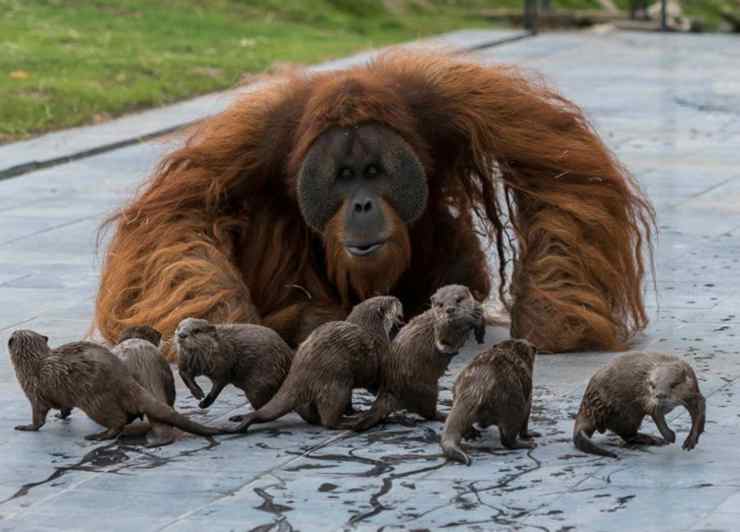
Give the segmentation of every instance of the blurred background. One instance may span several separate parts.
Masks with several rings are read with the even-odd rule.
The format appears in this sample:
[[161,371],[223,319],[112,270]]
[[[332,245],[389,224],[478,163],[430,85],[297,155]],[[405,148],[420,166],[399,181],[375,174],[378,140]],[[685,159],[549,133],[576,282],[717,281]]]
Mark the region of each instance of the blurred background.
[[605,23],[631,29],[706,32],[740,32],[740,0],[157,0],[0,0],[0,143],[7,143],[65,127],[104,122],[124,113],[160,105],[249,81],[255,73],[317,62],[363,50],[463,28],[522,27],[538,32],[591,28]]

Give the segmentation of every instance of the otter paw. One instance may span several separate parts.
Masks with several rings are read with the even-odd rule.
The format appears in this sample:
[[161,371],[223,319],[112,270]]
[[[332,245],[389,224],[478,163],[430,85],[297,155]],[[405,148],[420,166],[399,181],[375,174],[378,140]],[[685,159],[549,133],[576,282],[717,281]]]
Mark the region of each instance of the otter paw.
[[40,428],[32,424],[28,424],[30,425],[22,425],[14,426],[15,430],[22,431],[36,431]]
[[695,447],[698,443],[699,436],[689,435],[683,443],[682,448],[685,450],[689,451],[695,448]]
[[530,439],[540,437],[543,435],[541,433],[536,431],[529,430],[519,436],[524,439]]
[[246,416],[244,415],[237,415],[229,418],[229,421],[234,422],[242,422]]

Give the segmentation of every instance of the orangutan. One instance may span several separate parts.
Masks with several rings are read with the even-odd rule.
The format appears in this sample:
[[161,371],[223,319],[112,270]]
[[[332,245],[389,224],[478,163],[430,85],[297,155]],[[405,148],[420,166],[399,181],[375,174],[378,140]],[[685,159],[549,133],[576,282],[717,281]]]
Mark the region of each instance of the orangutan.
[[493,278],[487,259],[487,246],[495,246],[499,295],[511,312],[513,336],[527,339],[543,351],[559,352],[583,349],[618,349],[648,323],[642,295],[645,261],[650,259],[654,211],[631,177],[601,141],[577,106],[512,67],[478,65],[465,59],[420,52],[392,51],[365,65],[341,71],[290,75],[240,97],[227,110],[197,125],[183,146],[168,154],[140,193],[109,220],[116,228],[105,257],[94,324],[107,339],[115,339],[126,326],[145,323],[169,335],[184,317],[201,317],[213,322],[254,322],[274,328],[294,347],[322,322],[344,318],[356,302],[381,293],[399,297],[409,318],[424,310],[432,293],[443,284],[465,284],[480,301],[490,296]]

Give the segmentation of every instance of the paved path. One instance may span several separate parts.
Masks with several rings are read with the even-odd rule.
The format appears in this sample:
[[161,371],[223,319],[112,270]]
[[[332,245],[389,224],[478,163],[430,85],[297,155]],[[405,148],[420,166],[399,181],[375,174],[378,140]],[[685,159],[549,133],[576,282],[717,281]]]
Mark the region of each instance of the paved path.
[[[4,353],[0,358],[0,530],[387,530],[408,529],[588,531],[737,530],[740,515],[739,412],[740,248],[740,41],[726,35],[548,34],[477,52],[480,62],[512,62],[543,71],[549,80],[585,107],[602,135],[639,179],[657,206],[661,233],[656,253],[660,311],[651,293],[652,326],[639,344],[681,354],[698,369],[708,404],[707,431],[697,449],[688,454],[677,446],[647,450],[618,449],[621,461],[584,456],[573,449],[568,439],[580,396],[591,373],[610,358],[611,353],[540,356],[537,361],[533,428],[544,433],[538,448],[529,452],[502,450],[494,429],[472,447],[473,467],[445,465],[438,452],[439,423],[418,424],[415,428],[393,425],[357,436],[305,426],[292,416],[246,436],[219,438],[217,446],[191,436],[168,448],[150,451],[133,444],[91,444],[80,438],[96,427],[77,412],[66,423],[53,419],[36,435],[11,430],[31,415]],[[167,146],[151,143],[133,146],[0,182],[0,343],[17,327],[30,327],[50,334],[53,344],[78,338],[88,328],[99,265],[95,253],[95,231],[101,217],[135,189]],[[204,414],[181,386],[177,408],[209,420],[223,419],[244,403],[232,390]],[[675,412],[670,421],[682,440],[690,424],[685,412]],[[472,356],[469,350],[455,360],[453,374]],[[505,338],[505,330],[493,329],[488,336],[490,342]]]

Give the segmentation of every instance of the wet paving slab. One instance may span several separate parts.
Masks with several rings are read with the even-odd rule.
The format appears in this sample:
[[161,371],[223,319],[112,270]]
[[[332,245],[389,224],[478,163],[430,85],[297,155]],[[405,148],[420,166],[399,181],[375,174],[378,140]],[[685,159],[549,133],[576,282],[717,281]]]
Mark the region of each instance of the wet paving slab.
[[[648,301],[652,322],[634,347],[668,351],[688,360],[697,371],[707,402],[707,428],[697,448],[687,453],[678,445],[646,449],[626,448],[612,434],[595,437],[619,455],[619,460],[584,455],[573,448],[570,438],[573,420],[587,381],[614,353],[577,353],[537,357],[532,428],[542,433],[535,450],[509,451],[502,448],[495,427],[467,446],[474,465],[468,467],[444,462],[437,442],[443,425],[401,415],[360,436],[306,425],[294,414],[246,434],[209,439],[184,435],[170,447],[146,449],[136,437],[105,444],[83,441],[83,436],[99,429],[78,410],[65,422],[52,416],[39,433],[19,433],[11,428],[30,419],[30,408],[14,377],[5,348],[9,333],[19,327],[38,329],[56,344],[82,337],[89,327],[100,264],[96,243],[99,222],[134,191],[174,140],[131,146],[0,182],[0,445],[0,531],[93,530],[453,530],[632,531],[737,530],[740,517],[740,466],[736,444],[740,430],[740,145],[740,40],[729,36],[634,33],[559,33],[542,35],[477,52],[472,57],[484,63],[514,63],[537,72],[584,108],[597,129],[635,176],[656,206],[660,233],[656,243],[655,294],[649,283]],[[200,410],[179,379],[177,408],[203,422],[218,423],[250,407],[232,387],[208,410]],[[443,381],[442,410],[449,409],[453,377],[480,347],[471,343],[454,361]],[[668,416],[680,442],[687,435],[691,419],[678,409]],[[488,344],[507,338],[505,328],[490,328]],[[369,395],[355,395],[359,407],[369,404]],[[655,427],[647,421],[643,429],[655,433]]]

